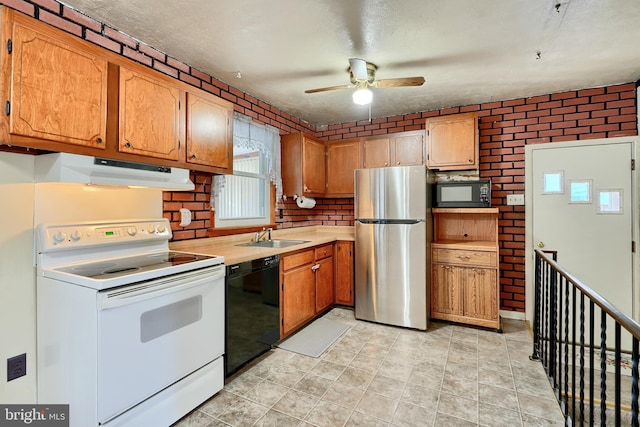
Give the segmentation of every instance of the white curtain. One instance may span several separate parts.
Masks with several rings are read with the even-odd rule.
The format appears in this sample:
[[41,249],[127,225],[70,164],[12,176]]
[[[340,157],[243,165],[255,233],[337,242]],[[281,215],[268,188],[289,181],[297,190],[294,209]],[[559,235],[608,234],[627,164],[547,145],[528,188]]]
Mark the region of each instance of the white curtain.
[[[254,122],[250,117],[234,112],[233,135],[233,142],[234,148],[240,148],[259,151],[261,156],[262,161],[261,174],[268,179],[274,184],[276,192],[276,200],[279,200],[282,195],[281,164],[280,137],[278,129],[272,126]],[[213,183],[211,195],[211,208],[215,210],[215,199],[218,197],[220,189],[224,187],[225,179],[225,175],[218,175],[213,177]]]

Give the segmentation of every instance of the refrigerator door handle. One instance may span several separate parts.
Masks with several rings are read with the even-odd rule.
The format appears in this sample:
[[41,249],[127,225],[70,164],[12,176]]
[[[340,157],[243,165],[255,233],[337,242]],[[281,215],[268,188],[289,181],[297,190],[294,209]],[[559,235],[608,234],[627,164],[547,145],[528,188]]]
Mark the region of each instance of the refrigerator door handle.
[[403,219],[357,219],[356,221],[363,224],[409,224],[409,225],[413,224],[417,224],[426,221],[422,219],[409,219],[411,220]]

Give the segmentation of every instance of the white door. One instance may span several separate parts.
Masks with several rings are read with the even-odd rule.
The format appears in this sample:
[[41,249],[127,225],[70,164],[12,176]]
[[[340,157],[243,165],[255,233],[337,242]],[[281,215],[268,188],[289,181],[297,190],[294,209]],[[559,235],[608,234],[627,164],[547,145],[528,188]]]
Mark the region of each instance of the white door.
[[631,168],[634,149],[633,140],[617,138],[615,142],[603,140],[593,142],[545,144],[529,147],[527,151],[527,279],[527,318],[531,317],[533,310],[533,247],[557,251],[558,263],[629,316],[634,316],[634,300],[632,243],[634,239],[633,220],[635,211],[632,180],[635,175]]

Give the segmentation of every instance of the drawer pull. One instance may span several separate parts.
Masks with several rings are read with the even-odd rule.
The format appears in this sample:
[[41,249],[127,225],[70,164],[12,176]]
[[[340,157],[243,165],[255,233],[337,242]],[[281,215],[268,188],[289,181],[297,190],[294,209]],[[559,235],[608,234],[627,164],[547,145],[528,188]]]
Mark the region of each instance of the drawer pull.
[[457,258],[462,259],[469,260],[471,257],[467,255],[457,255]]
[[312,268],[311,268],[313,272],[314,272],[320,268],[320,264],[315,264],[317,265],[312,266]]

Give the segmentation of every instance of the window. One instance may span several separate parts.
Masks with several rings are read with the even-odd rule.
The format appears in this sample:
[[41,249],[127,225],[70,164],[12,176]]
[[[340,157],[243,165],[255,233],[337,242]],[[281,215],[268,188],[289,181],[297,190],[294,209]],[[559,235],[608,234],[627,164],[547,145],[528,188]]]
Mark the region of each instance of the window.
[[277,129],[254,122],[248,117],[235,113],[234,118],[234,146],[233,175],[214,176],[211,205],[214,212],[214,222],[215,228],[222,228],[265,225],[270,223],[271,211],[276,206],[271,206],[271,184],[275,184],[277,196],[281,195],[280,162],[280,138]]
[[569,203],[592,203],[591,187],[592,189],[592,180],[569,180],[570,199]]
[[598,190],[598,201],[597,214],[623,214],[623,193],[622,189],[610,189],[608,190]]
[[543,173],[543,190],[542,194],[563,194],[564,192],[563,186],[564,180],[564,171],[556,171],[554,172]]

